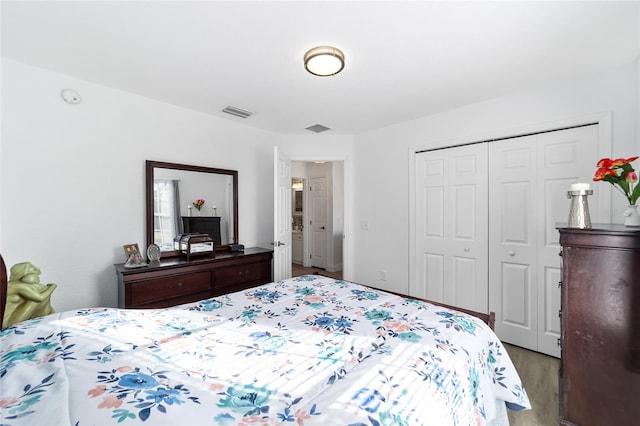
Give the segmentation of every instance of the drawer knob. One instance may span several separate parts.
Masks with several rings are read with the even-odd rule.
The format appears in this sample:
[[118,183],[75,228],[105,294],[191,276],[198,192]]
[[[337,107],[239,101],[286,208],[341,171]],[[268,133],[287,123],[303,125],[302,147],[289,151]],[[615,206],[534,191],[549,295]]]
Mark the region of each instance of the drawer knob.
[[179,281],[178,286],[181,287],[182,285],[181,281],[180,283]]

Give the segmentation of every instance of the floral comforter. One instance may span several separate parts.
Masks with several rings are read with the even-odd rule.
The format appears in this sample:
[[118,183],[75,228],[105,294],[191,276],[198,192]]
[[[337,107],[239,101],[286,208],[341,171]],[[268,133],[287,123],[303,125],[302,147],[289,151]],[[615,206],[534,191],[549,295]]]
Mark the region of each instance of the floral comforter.
[[126,310],[99,308],[65,312],[17,324],[0,333],[0,425],[105,425],[109,424],[198,425],[266,425],[279,424],[316,425],[483,425],[495,415],[495,399],[504,400],[511,409],[530,409],[530,403],[512,363],[497,336],[477,318],[412,299],[404,298],[344,281],[317,276],[304,276],[169,309],[149,310]]

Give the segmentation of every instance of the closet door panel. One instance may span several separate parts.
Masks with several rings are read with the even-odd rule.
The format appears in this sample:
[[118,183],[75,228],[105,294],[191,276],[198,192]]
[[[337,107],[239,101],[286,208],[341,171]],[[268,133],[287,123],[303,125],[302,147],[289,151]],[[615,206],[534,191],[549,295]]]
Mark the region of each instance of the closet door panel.
[[422,200],[423,200],[422,210],[425,214],[422,216],[423,224],[422,228],[424,231],[423,238],[443,239],[445,234],[444,223],[444,214],[445,210],[444,205],[444,186],[436,186],[434,187],[424,188]]
[[[417,265],[416,283],[411,286],[409,294],[465,308],[483,311],[488,311],[487,250],[487,174],[486,144],[479,144],[421,153],[416,156],[416,183]],[[433,260],[438,257],[442,257],[442,264]],[[430,282],[440,278],[440,283]]]
[[486,294],[478,294],[485,291],[483,287],[478,281],[478,269],[482,270],[485,268],[479,268],[476,259],[465,257],[454,257],[452,270],[454,285],[448,287],[451,293],[447,295],[449,300],[455,301],[457,306],[471,306],[475,305],[477,300],[481,300],[486,298]]
[[475,228],[476,222],[474,217],[469,217],[471,215],[475,216],[477,200],[476,185],[458,185],[453,188],[453,202],[454,200],[453,213],[455,218],[453,231],[456,241],[474,241],[477,237],[477,231]]
[[489,146],[489,205],[493,208],[489,220],[490,235],[489,242],[490,261],[489,270],[490,294],[490,309],[496,313],[496,332],[500,338],[510,343],[533,350],[537,349],[537,272],[536,203],[533,197],[537,190],[536,168],[537,160],[537,152],[535,144],[535,136],[531,136],[492,142]]
[[[502,287],[501,303],[502,321],[508,324],[516,330],[516,337],[518,329],[530,331],[532,328],[531,318],[532,314],[531,307],[532,303],[531,280],[531,269],[526,265],[505,262],[501,264],[502,270],[503,282],[507,284]],[[511,332],[511,329],[506,330]]]
[[[538,149],[538,179],[540,183],[536,197],[543,204],[538,225],[538,274],[540,281],[538,288],[538,351],[557,357],[561,356],[558,341],[560,337],[560,306],[561,290],[558,284],[561,280],[559,235],[556,228],[558,224],[567,222],[570,203],[567,192],[571,184],[577,182],[591,182],[598,158],[598,125],[588,126],[539,134],[536,141]],[[591,206],[596,207],[600,191],[595,191],[588,201]],[[602,220],[595,209],[590,210],[592,222],[597,223]]]
[[531,181],[517,181],[511,182],[503,182],[498,185],[494,185],[494,188],[499,188],[500,201],[498,205],[497,213],[508,219],[500,222],[500,238],[503,244],[511,244],[514,251],[516,247],[526,247],[531,245],[532,208],[531,201]]
[[416,294],[417,297],[428,298],[431,300],[437,301],[444,300],[445,296],[444,281],[445,272],[444,269],[444,256],[440,254],[425,253],[422,264],[424,265],[423,269],[423,273],[426,278],[425,281],[425,285],[422,289],[422,294]]

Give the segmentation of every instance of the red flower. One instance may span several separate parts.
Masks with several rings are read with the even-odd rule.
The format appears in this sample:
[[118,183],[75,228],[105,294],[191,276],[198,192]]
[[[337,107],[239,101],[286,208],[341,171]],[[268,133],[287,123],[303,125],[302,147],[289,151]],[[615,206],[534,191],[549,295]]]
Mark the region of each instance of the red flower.
[[203,199],[197,199],[196,201],[191,204],[196,208],[196,209],[200,211],[202,207],[205,203],[205,200]]
[[630,163],[638,159],[638,156],[627,158],[618,158],[614,160],[607,158],[600,159],[597,164],[598,168],[593,178],[594,181],[605,181],[610,183],[617,189],[624,194],[630,205],[635,205],[640,195],[640,186],[634,186],[634,183],[638,181],[638,177]]
[[611,168],[613,161],[609,158],[603,158],[597,163],[597,167],[602,168]]
[[598,168],[593,179],[595,181],[599,181],[604,180],[605,176],[611,176],[615,178],[616,174],[612,169],[604,167]]

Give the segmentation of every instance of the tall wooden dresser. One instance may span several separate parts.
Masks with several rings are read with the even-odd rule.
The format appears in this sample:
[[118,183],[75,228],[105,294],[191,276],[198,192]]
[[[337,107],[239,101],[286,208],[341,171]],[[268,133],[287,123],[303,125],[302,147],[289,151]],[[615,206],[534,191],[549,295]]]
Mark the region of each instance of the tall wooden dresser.
[[561,425],[604,426],[611,425],[620,426],[640,424],[640,228],[631,228],[620,225],[593,225],[592,229],[559,228],[562,261],[561,338],[562,351],[560,375],[560,421]]

